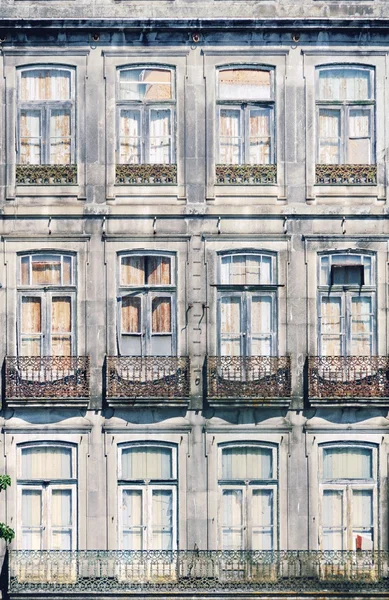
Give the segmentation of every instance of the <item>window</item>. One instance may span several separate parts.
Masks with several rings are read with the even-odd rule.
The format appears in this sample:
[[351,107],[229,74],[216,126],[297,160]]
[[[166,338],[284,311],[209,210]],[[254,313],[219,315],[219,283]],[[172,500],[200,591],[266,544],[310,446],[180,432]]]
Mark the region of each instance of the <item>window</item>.
[[76,349],[75,330],[75,307],[76,293],[74,273],[74,257],[70,255],[49,253],[45,254],[32,254],[19,257],[19,292],[18,345],[18,354],[22,356],[70,356],[74,354]]
[[175,298],[176,290],[175,286],[174,257],[166,255],[143,255],[133,254],[120,257],[119,315],[119,349],[121,354],[137,356],[150,355],[175,355]]
[[321,491],[322,518],[321,525],[321,544],[323,550],[371,550],[377,547],[376,538],[377,508],[377,463],[376,449],[370,446],[354,445],[340,445],[334,446],[326,446],[322,448]]
[[218,70],[217,102],[219,138],[218,153],[218,164],[273,164],[275,160],[274,127],[274,71],[267,69],[260,69],[252,67],[236,68],[229,67]]
[[247,445],[241,446],[235,445],[221,448],[219,472],[219,492],[220,502],[219,519],[220,547],[224,550],[275,550],[277,546],[277,481],[276,450],[272,447],[253,445]]
[[139,444],[119,448],[120,468],[119,473],[120,505],[120,547],[125,550],[174,550],[177,545],[177,477],[176,452],[174,448],[168,445],[154,445]]
[[221,356],[257,356],[264,355],[269,356],[277,353],[276,294],[275,257],[271,255],[250,253],[244,254],[229,254],[220,257],[220,284],[218,290],[219,324],[219,351]]
[[345,254],[324,255],[320,257],[319,314],[319,351],[322,356],[369,356],[374,355],[376,344],[375,298],[376,294],[373,256],[347,253]]
[[19,515],[19,527],[18,548],[28,550],[39,550],[43,549],[58,550],[74,550],[77,544],[76,535],[76,492],[75,449],[71,446],[47,444],[43,445],[28,445],[20,448],[20,459],[18,485]]
[[375,119],[375,103],[374,70],[366,67],[339,66],[333,67],[320,68],[318,72],[317,108],[318,128],[318,164],[375,164],[375,141],[374,137]]
[[37,165],[48,164],[67,165],[75,162],[75,114],[74,91],[74,72],[70,69],[47,67],[24,69],[19,73],[19,106],[18,123],[19,129],[18,152],[18,163],[23,164]]
[[164,164],[175,163],[175,72],[171,69],[152,67],[140,67],[119,70],[118,99],[118,162],[122,164]]

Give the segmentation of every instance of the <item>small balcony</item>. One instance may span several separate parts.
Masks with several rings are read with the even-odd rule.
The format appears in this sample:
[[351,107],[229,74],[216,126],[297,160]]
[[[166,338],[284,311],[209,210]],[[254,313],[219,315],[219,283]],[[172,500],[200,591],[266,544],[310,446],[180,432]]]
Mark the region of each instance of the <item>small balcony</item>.
[[18,164],[16,167],[16,185],[77,185],[77,165],[73,164],[65,165],[58,164],[48,165],[32,165]]
[[163,597],[174,595],[208,598],[232,596],[242,592],[247,597],[257,598],[259,593],[282,595],[289,592],[295,597],[296,590],[302,594],[322,597],[324,590],[331,595],[355,593],[371,598],[376,594],[382,598],[388,589],[388,552],[384,551],[220,551],[163,551],[11,551],[9,557],[9,598],[33,597],[41,599],[71,594],[86,598],[93,596],[137,598],[144,594]]
[[115,181],[116,185],[177,185],[177,164],[116,164],[116,177]]
[[216,185],[275,185],[277,182],[277,165],[273,164],[267,165],[259,165],[243,164],[239,165],[231,164],[216,164]]
[[389,356],[317,356],[308,358],[308,397],[311,405],[340,405],[380,404],[389,405]]
[[263,356],[240,357],[236,356],[220,356],[218,357],[208,357],[207,366],[207,390],[208,402],[210,406],[263,405],[277,405],[286,406],[290,404],[291,389],[290,360],[288,356],[279,357]]
[[6,356],[5,361],[5,397],[8,406],[39,406],[46,405],[65,406],[69,405],[88,406],[90,391],[89,387],[90,375],[89,356],[72,356],[68,357],[56,356],[46,356],[42,357],[36,356],[14,357]]
[[190,384],[190,361],[188,357],[153,356],[108,356],[106,363],[106,399],[109,406],[127,406],[131,404],[158,405],[185,405],[189,404]]
[[377,165],[366,165],[331,164],[316,164],[316,184],[323,185],[377,185]]

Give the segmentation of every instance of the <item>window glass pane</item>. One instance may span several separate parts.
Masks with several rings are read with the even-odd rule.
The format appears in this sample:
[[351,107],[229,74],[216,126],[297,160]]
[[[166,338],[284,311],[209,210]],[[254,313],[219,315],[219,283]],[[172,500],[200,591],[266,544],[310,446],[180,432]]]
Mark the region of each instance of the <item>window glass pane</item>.
[[222,542],[224,550],[239,550],[243,549],[243,494],[242,490],[236,489],[224,489],[222,493]]
[[242,144],[241,121],[241,111],[234,109],[220,109],[219,135],[220,141],[220,157],[219,159],[221,164],[239,164],[243,163]]
[[152,164],[167,164],[172,162],[171,149],[171,119],[172,115],[170,110],[156,109],[150,111],[150,115],[149,162]]
[[329,260],[329,256],[325,256],[320,258],[320,285],[330,285],[330,275]]
[[337,356],[342,355],[342,335],[341,327],[342,305],[340,297],[330,297],[326,296],[321,299],[321,336],[322,354],[325,356]]
[[320,109],[319,114],[319,163],[324,164],[339,164],[341,161],[340,151],[341,131],[341,114],[339,110],[324,109]]
[[26,550],[40,550],[42,547],[42,494],[40,490],[30,490],[22,489],[21,514],[22,538],[22,548]]
[[171,490],[152,490],[152,544],[153,550],[172,550],[173,544],[173,495]]
[[31,258],[32,266],[31,264],[32,274],[32,285],[61,285],[61,257],[53,255],[36,255]]
[[21,284],[24,285],[29,285],[30,281],[29,280],[29,274],[30,258],[27,256],[21,258]]
[[233,99],[242,100],[270,100],[272,96],[271,83],[271,71],[252,69],[229,69],[219,71],[219,98],[227,100]]
[[142,503],[142,490],[123,490],[122,503],[122,523],[123,529],[122,536],[122,546],[124,550],[143,550],[143,526]]
[[71,550],[72,548],[72,494],[71,490],[57,490],[52,490],[51,507],[51,524],[52,528],[51,537],[51,549],[56,550]]
[[373,550],[373,494],[372,490],[353,490],[352,495],[353,534],[353,550]]
[[345,266],[339,265],[333,265],[332,267],[331,276],[333,285],[355,285],[359,286],[363,285],[363,269],[362,265],[349,265]]
[[71,336],[70,334],[72,329],[71,306],[71,297],[52,297],[52,305],[51,326],[52,330],[51,345],[52,356],[69,356],[72,354],[71,349]]
[[171,297],[156,297],[152,299],[152,333],[171,333]]
[[273,296],[253,296],[251,304],[251,354],[257,356],[264,355],[269,356],[272,351],[272,343],[271,345],[273,328]]
[[222,480],[230,479],[234,480],[261,479],[270,479],[273,477],[272,450],[269,448],[261,448],[246,446],[248,447],[242,447],[226,448],[222,450]]
[[169,448],[159,448],[139,446],[140,447],[127,448],[122,450],[122,479],[129,479],[138,480],[149,479],[170,479],[173,477],[172,464],[172,450]]
[[146,283],[149,285],[168,285],[172,283],[171,278],[171,260],[169,257],[149,256],[146,263]]
[[72,258],[69,256],[63,256],[63,282],[62,280],[63,285],[71,285],[72,283]]
[[241,299],[238,297],[231,296],[233,297],[222,297],[220,301],[221,334],[221,354],[224,356],[239,356],[241,352]]
[[21,72],[21,102],[48,100],[67,100],[71,98],[70,91],[70,72],[58,69],[33,69],[35,70]]
[[119,162],[125,164],[137,164],[141,163],[141,139],[142,134],[141,127],[141,114],[139,110],[120,110],[120,157]]
[[323,493],[322,509],[323,539],[323,550],[343,550],[344,548],[343,542],[344,538],[343,513],[344,509],[343,504],[343,491],[333,490],[325,490]]
[[20,164],[41,164],[41,111],[35,110],[22,110],[20,116]]
[[222,257],[221,262],[221,283],[237,285],[244,284],[261,284],[272,283],[273,278],[272,267],[272,258],[269,256],[246,254],[248,255],[235,255]]
[[324,479],[370,479],[373,477],[372,460],[372,450],[367,448],[337,447],[339,448],[331,448],[323,449],[323,475]]
[[371,164],[371,158],[370,121],[372,113],[368,110],[362,109],[355,109],[350,110],[349,127],[348,157],[347,159],[349,164]]
[[[351,354],[354,356],[367,356],[371,355],[372,349],[373,318],[372,303],[372,298],[368,296],[360,296],[351,298]],[[362,372],[360,375],[363,376]]]
[[254,110],[250,110],[249,119],[249,160],[250,164],[271,164],[271,109],[256,109]]
[[21,352],[22,356],[39,356],[41,352],[42,317],[41,312],[41,298],[37,297],[33,297],[23,296],[21,306]]
[[22,464],[21,475],[23,479],[68,479],[73,477],[72,472],[72,456],[70,448],[46,446],[47,447],[31,447],[22,449]]
[[71,160],[71,119],[70,110],[66,110],[52,109],[50,116],[50,164],[70,164]]
[[252,491],[252,550],[274,550],[273,529],[273,490],[257,490]]
[[[269,257],[263,257],[266,259],[262,263],[262,257],[253,255],[247,255],[245,258],[245,284],[257,284],[262,283],[262,279],[269,279],[270,269]],[[233,264],[234,267],[235,260]]]
[[121,329],[122,333],[141,333],[141,297],[135,297],[127,296],[122,298],[121,315]]
[[156,102],[173,99],[172,76],[171,70],[153,69],[132,69],[126,70],[120,72],[120,98],[124,100],[145,101]]
[[348,69],[344,66],[339,68],[321,70],[319,76],[319,96],[321,100],[351,100],[349,101],[367,100],[373,98],[373,93],[370,79],[371,71],[367,69]]
[[145,281],[145,258],[141,256],[127,256],[121,258],[121,285],[144,285]]

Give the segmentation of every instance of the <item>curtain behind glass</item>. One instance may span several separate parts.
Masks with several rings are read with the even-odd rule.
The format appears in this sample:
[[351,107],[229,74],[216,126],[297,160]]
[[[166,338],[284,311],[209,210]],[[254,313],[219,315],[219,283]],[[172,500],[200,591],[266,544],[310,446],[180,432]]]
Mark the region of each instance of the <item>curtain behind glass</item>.
[[219,131],[220,149],[220,164],[243,164],[242,145],[241,118],[241,110],[237,109],[220,109]]
[[243,491],[239,489],[224,489],[222,492],[222,544],[223,550],[243,550],[243,539]]
[[21,91],[20,96],[22,102],[49,100],[68,100],[71,98],[70,83],[70,72],[58,69],[33,69],[35,70],[21,72]]
[[55,489],[52,490],[51,503],[51,550],[72,550],[72,490]]
[[41,352],[42,330],[42,319],[41,298],[30,296],[23,296],[21,304],[21,356],[40,356]]
[[255,479],[253,480],[270,479],[273,477],[272,452],[271,448],[259,448],[247,446],[248,447],[242,447],[226,448],[222,450],[222,480],[246,480]]
[[123,109],[120,113],[120,155],[119,162],[123,164],[139,164],[142,160],[141,143],[142,137],[141,118],[141,114],[139,110],[129,109]]
[[341,114],[340,110],[326,109],[320,109],[319,114],[319,163],[324,164],[339,164],[341,160],[340,150],[341,146]]
[[253,296],[251,303],[251,355],[256,356],[268,356],[272,354],[272,342],[273,320],[273,296]]
[[71,160],[71,117],[70,110],[64,109],[52,109],[50,113],[50,164],[70,164]]
[[142,498],[142,490],[123,490],[122,494],[122,548],[125,550],[143,550],[143,521]]
[[249,164],[271,164],[271,109],[265,108],[267,109],[251,109],[249,113]]
[[71,342],[72,320],[71,315],[71,297],[52,297],[51,339],[51,352],[53,356],[71,356],[72,353]]
[[153,550],[173,550],[173,492],[170,490],[166,490],[152,489],[152,546]]
[[322,507],[323,544],[323,550],[344,550],[344,524],[343,520],[344,510],[344,490],[326,490],[323,492]]
[[56,447],[49,446],[45,447],[38,447],[22,448],[22,454],[21,477],[24,479],[41,479],[45,480],[56,479],[67,479],[72,478],[72,466],[71,462],[72,456],[70,448]]
[[20,114],[20,164],[41,164],[41,126],[41,110],[22,110]]
[[370,356],[372,352],[373,314],[372,305],[372,298],[369,296],[357,296],[351,298],[351,356]]
[[227,297],[221,297],[220,304],[221,326],[221,356],[240,356],[242,351],[241,346],[241,298],[236,296]]
[[22,492],[21,504],[22,502],[21,511],[22,545],[22,549],[27,550],[38,550],[42,549],[42,494],[41,490],[30,490],[24,489]]
[[340,297],[323,297],[321,300],[321,351],[324,356],[337,356],[342,355],[343,351],[342,344],[341,315],[342,317],[342,301]]
[[323,475],[324,479],[370,479],[373,477],[372,466],[372,451],[367,448],[348,447],[344,448],[333,448],[323,449]]
[[172,115],[170,109],[152,109],[150,112],[150,125],[149,148],[149,162],[152,164],[168,164],[172,162]]
[[371,70],[351,69],[345,67],[319,71],[319,98],[322,100],[332,100],[336,101],[349,100],[351,101],[368,100],[372,98],[372,91],[370,83]]
[[252,493],[252,550],[274,550],[273,529],[274,524],[273,507],[273,490],[255,489]]
[[138,446],[140,447],[128,448],[122,450],[122,479],[135,480],[154,479],[170,479],[173,477],[172,466],[172,450],[168,448],[159,448]]

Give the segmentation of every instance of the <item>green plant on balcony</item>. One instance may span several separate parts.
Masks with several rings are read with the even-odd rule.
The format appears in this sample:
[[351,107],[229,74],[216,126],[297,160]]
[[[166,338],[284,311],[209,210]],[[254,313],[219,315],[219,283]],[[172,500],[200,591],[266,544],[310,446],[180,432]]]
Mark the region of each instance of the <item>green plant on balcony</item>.
[[[4,539],[6,543],[11,543],[15,536],[15,532],[12,528],[1,522],[0,523],[0,539]],[[0,475],[0,491],[6,490],[11,484],[11,479],[9,475]]]

